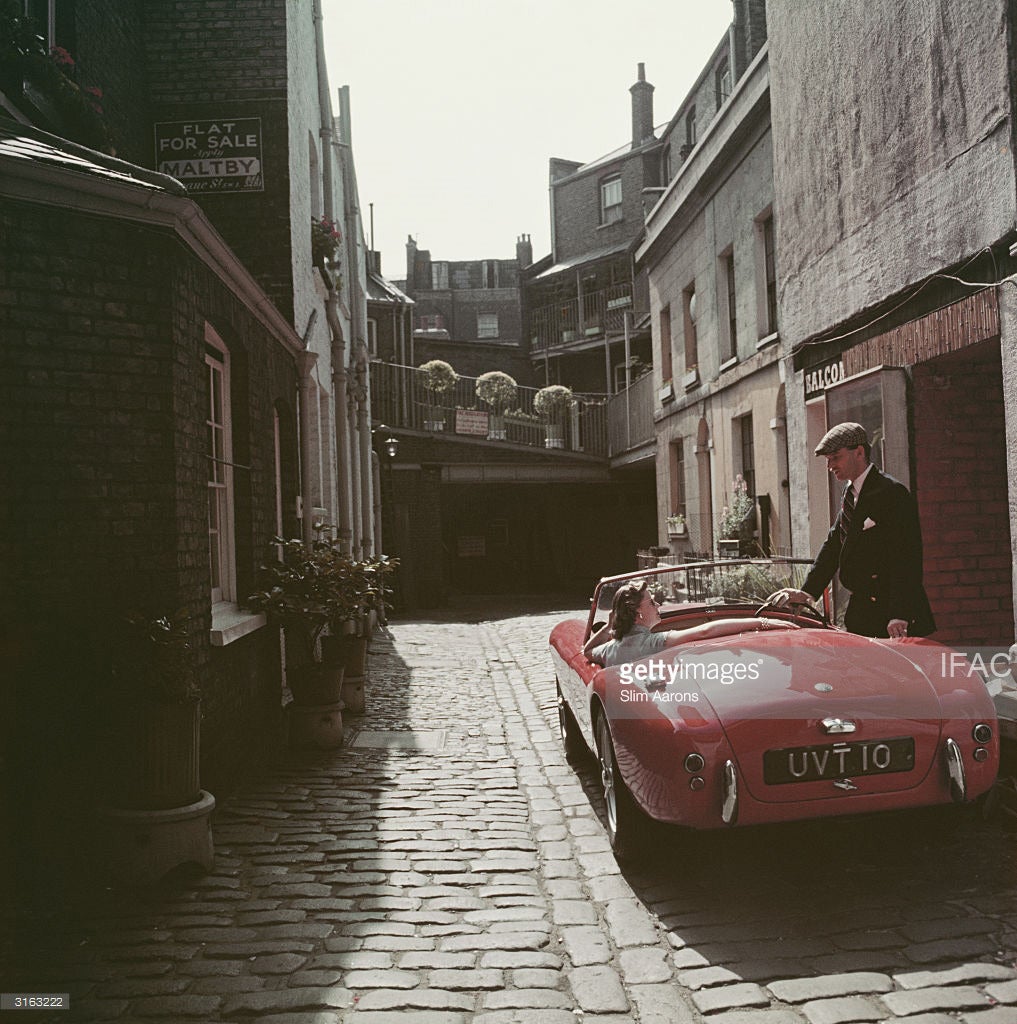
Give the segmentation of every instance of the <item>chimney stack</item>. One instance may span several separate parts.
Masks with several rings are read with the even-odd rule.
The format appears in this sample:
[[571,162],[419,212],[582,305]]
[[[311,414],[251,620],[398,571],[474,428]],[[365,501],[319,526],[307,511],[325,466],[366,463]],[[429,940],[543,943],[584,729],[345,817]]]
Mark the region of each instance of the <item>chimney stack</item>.
[[524,234],[517,239],[516,246],[516,258],[519,269],[523,269],[533,264],[531,236]]
[[636,148],[654,137],[653,112],[653,98],[654,86],[645,80],[645,66],[641,61],[638,65],[638,81],[629,88],[632,98],[632,147]]

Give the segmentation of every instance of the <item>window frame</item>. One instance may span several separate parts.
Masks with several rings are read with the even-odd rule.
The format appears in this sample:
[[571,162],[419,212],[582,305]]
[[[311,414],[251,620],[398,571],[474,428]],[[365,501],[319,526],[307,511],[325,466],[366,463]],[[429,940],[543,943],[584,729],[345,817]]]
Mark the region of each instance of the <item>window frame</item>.
[[741,466],[740,472],[745,483],[748,495],[755,499],[756,491],[755,444],[753,416],[750,412],[736,418],[738,443]]
[[717,287],[720,351],[720,365],[722,369],[731,362],[737,359],[738,326],[737,321],[737,288],[735,274],[735,263],[733,245],[722,252],[717,258]]
[[431,264],[431,291],[440,291],[449,290],[449,265],[448,261],[433,261]]
[[[234,484],[230,360],[228,347],[211,325],[206,322],[204,336],[204,364],[206,368],[206,428],[207,454],[209,471],[207,485],[209,503],[208,516],[209,566],[212,606],[234,603],[237,598],[236,565],[235,495]],[[213,500],[216,513],[216,529],[212,526]],[[213,557],[214,553],[218,558],[218,584]],[[220,432],[220,448],[216,447],[216,430]],[[216,391],[216,374],[218,374],[218,397]]]
[[[624,219],[623,204],[624,197],[621,173],[616,173],[601,179],[599,188],[600,200],[600,222],[601,226],[617,223]],[[608,203],[609,190],[613,190],[617,185],[617,201]]]
[[669,507],[668,516],[680,515],[687,520],[687,494],[685,476],[685,438],[671,439],[668,450],[669,456]]
[[761,226],[763,238],[763,263],[766,318],[765,325],[767,334],[777,333],[778,329],[777,308],[777,287],[774,219],[771,211],[764,219]]
[[697,305],[695,281],[693,280],[683,290],[682,294],[684,341],[684,362],[686,375],[698,371],[698,333],[695,312],[692,306]]
[[731,64],[728,57],[724,57],[716,66],[715,75],[715,94],[717,109],[719,110],[731,95],[733,83],[731,73]]
[[660,309],[658,319],[658,350],[660,358],[662,386],[673,380],[673,346],[672,325],[670,304],[664,304]]
[[[494,339],[500,337],[499,317],[497,312],[477,312],[477,336],[478,340]],[[487,330],[482,325],[482,320],[487,317]],[[493,334],[491,332],[492,322],[493,320]]]

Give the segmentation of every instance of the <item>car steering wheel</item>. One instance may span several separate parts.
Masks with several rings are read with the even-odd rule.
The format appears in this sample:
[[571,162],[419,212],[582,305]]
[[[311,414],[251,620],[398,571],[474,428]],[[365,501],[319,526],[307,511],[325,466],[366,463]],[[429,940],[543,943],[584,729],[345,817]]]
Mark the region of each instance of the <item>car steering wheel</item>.
[[[811,603],[806,602],[789,600],[786,605],[791,609],[792,621],[797,622],[800,617],[826,627],[830,625],[824,613],[818,612]],[[767,599],[755,612],[753,616],[761,618],[766,610],[779,611],[775,604],[771,604],[771,599]]]

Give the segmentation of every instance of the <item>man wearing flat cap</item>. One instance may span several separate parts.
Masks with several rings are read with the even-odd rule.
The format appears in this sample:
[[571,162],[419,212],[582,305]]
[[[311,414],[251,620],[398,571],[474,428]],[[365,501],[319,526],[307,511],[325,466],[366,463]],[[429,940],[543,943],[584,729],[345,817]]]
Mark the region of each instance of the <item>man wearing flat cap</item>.
[[936,626],[922,582],[922,543],[917,506],[906,486],[882,472],[870,462],[871,446],[865,430],[859,423],[845,422],[830,428],[814,451],[816,455],[826,457],[827,467],[839,481],[847,481],[841,509],[800,590],[786,589],[771,596],[775,604],[802,603],[817,599],[836,573],[851,595],[845,615],[845,626],[850,632],[873,637],[927,636]]

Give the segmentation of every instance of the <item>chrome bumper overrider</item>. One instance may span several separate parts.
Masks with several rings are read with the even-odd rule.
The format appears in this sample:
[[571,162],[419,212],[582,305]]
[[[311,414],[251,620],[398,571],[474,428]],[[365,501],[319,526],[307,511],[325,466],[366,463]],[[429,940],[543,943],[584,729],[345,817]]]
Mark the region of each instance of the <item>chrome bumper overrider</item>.
[[735,766],[731,760],[727,760],[724,766],[723,775],[723,786],[722,819],[725,824],[733,824],[737,821],[738,803],[738,797],[737,776]]
[[961,751],[958,745],[952,738],[947,738],[944,747],[944,757],[949,778],[952,799],[956,802],[963,802],[966,798],[966,784],[965,773]]

